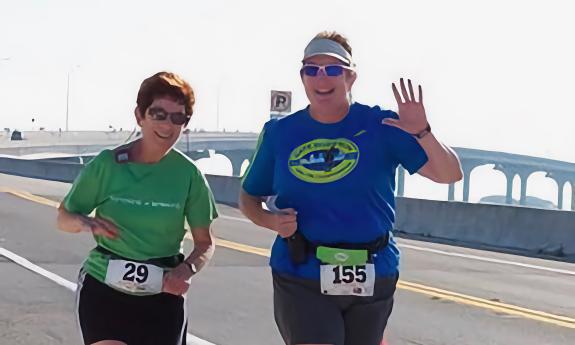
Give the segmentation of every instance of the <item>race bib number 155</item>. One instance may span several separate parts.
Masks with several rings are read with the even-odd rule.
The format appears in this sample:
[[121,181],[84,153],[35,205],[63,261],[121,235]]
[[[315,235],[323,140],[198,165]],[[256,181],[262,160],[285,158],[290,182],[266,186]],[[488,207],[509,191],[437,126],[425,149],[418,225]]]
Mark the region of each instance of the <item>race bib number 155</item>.
[[320,265],[321,290],[323,294],[330,295],[345,295],[368,296],[373,296],[375,277],[374,264],[365,264],[363,265],[344,266],[340,265]]

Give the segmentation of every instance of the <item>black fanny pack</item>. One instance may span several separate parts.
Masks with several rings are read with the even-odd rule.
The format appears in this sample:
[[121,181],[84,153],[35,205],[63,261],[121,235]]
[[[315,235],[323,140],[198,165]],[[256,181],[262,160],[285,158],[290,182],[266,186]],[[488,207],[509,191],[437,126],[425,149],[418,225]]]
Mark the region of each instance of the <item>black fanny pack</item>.
[[300,231],[296,231],[293,235],[284,239],[287,241],[290,257],[293,263],[298,264],[306,263],[308,254],[315,254],[318,247],[323,246],[333,248],[367,250],[370,256],[384,248],[388,245],[389,239],[389,231],[383,236],[378,237],[376,240],[366,243],[340,243],[326,244],[314,243],[308,240]]
[[95,250],[105,255],[109,256],[113,259],[117,259],[129,261],[133,261],[147,264],[151,264],[157,266],[167,268],[173,268],[180,264],[184,260],[184,256],[182,253],[172,256],[158,258],[154,258],[146,260],[136,260],[124,257],[113,252],[103,247],[98,245]]

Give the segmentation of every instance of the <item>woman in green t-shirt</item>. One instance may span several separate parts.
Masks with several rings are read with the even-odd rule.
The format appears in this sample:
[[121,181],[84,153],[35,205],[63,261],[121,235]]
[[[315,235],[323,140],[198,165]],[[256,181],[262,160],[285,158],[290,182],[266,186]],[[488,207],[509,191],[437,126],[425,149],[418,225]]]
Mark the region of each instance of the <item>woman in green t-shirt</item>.
[[[83,169],[59,208],[58,227],[65,232],[75,233],[90,232],[97,245],[89,254],[80,271],[77,294],[77,311],[84,344],[111,345],[134,344],[185,344],[187,322],[185,296],[189,286],[189,279],[207,263],[214,251],[214,242],[210,227],[217,214],[214,198],[203,175],[188,157],[174,147],[192,115],[195,100],[192,88],[174,73],[160,72],[143,81],[138,93],[135,117],[142,133],[142,138],[112,150],[104,150]],[[184,221],[189,224],[194,242],[194,250],[185,260],[179,250],[185,233]]]

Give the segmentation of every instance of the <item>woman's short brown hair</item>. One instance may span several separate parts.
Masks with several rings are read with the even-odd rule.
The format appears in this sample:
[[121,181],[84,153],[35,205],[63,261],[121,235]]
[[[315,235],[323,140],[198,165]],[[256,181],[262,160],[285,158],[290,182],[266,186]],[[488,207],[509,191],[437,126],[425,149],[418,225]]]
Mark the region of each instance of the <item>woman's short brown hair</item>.
[[137,97],[137,106],[142,113],[144,113],[156,98],[165,97],[167,96],[184,105],[185,109],[186,115],[191,116],[193,113],[193,107],[195,103],[195,98],[193,90],[189,84],[180,77],[174,73],[162,71],[157,73],[143,81],[140,87]]
[[314,39],[328,39],[334,41],[338,43],[351,55],[352,55],[352,49],[348,39],[344,36],[335,31],[322,31],[315,36]]

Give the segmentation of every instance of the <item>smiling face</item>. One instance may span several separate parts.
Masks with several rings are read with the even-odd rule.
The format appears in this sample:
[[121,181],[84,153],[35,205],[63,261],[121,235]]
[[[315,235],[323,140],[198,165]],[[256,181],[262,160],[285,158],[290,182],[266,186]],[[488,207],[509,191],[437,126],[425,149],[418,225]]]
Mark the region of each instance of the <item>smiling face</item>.
[[[327,76],[321,71],[315,76],[308,76],[302,73],[302,80],[308,98],[310,102],[311,107],[317,111],[324,112],[334,108],[338,108],[349,104],[348,93],[350,92],[356,77],[356,73],[345,69],[343,74],[338,76]],[[303,63],[322,66],[336,64],[344,64],[340,60],[334,57],[326,55],[318,55],[307,58]]]
[[143,114],[140,109],[136,107],[136,117],[138,124],[142,130],[142,140],[154,147],[156,147],[160,150],[165,151],[169,150],[178,140],[182,131],[186,125],[177,125],[172,122],[169,115],[163,120],[153,119],[149,111],[162,111],[165,113],[181,113],[185,114],[185,105],[168,96],[164,97],[155,98]]

